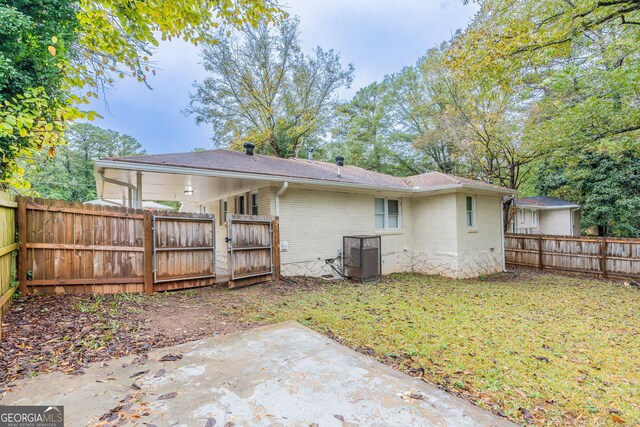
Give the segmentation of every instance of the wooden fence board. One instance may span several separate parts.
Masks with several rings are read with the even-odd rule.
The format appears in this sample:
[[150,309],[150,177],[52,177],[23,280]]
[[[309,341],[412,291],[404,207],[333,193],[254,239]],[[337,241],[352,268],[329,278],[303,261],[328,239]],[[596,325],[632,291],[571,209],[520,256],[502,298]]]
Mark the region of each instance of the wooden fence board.
[[2,336],[2,331],[1,320],[8,309],[13,295],[17,289],[14,285],[15,279],[15,251],[19,246],[16,241],[16,227],[17,205],[15,197],[4,192],[0,192],[0,339]]
[[527,266],[563,271],[595,274],[603,277],[636,278],[640,275],[640,239],[604,238],[522,234],[505,234],[505,255],[507,264]]
[[273,216],[256,216],[236,214],[227,214],[228,236],[230,240],[228,252],[230,281],[229,288],[235,288],[272,280],[278,280],[280,276],[279,235],[279,225],[278,218]]

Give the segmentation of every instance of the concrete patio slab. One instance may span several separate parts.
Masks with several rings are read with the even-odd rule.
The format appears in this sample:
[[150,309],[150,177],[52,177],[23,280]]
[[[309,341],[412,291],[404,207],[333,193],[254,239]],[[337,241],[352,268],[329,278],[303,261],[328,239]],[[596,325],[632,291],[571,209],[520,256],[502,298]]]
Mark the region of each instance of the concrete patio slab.
[[[241,333],[220,336],[153,351],[145,358],[128,357],[90,366],[83,375],[70,376],[59,373],[48,374],[20,383],[0,400],[1,405],[65,405],[66,426],[105,425],[209,426],[272,426],[508,426],[514,425],[463,400],[357,353],[295,322],[286,322]],[[183,355],[173,361],[159,361],[164,355]]]

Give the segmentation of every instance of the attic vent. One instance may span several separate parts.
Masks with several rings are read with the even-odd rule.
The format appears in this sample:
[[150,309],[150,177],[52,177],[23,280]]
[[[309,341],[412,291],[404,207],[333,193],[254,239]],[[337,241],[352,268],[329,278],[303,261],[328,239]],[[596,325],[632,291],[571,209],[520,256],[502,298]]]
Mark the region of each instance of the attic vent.
[[255,147],[256,146],[252,143],[248,142],[244,144],[245,154],[251,156],[253,156]]
[[335,158],[337,166],[344,166],[344,157],[342,156],[338,156]]

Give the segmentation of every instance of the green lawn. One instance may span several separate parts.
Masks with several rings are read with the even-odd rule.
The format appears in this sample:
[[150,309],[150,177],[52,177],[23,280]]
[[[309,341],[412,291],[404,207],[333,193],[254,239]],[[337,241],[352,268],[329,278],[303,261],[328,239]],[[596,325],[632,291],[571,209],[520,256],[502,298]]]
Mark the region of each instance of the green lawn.
[[486,279],[458,281],[444,278],[409,275],[394,275],[377,284],[359,284],[340,282],[318,289],[304,289],[277,302],[267,302],[252,307],[248,319],[254,321],[274,322],[293,319],[382,361],[461,395],[481,406],[521,423],[550,425],[640,425],[640,291],[618,284],[554,275],[522,273],[512,276],[498,276]]

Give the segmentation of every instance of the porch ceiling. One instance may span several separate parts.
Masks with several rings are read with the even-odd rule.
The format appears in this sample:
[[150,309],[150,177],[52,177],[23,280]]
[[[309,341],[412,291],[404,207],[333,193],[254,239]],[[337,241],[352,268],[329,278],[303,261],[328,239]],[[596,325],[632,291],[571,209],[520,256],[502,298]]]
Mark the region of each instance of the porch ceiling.
[[[185,203],[204,203],[252,189],[259,185],[269,185],[262,181],[239,178],[216,177],[181,174],[150,172],[142,172],[142,200],[178,201]],[[98,194],[100,198],[121,200],[127,197],[128,193],[127,187],[108,182],[102,179],[102,174],[107,178],[136,186],[136,170],[98,168],[96,182]],[[185,195],[184,191],[187,187],[192,187],[193,195]]]

